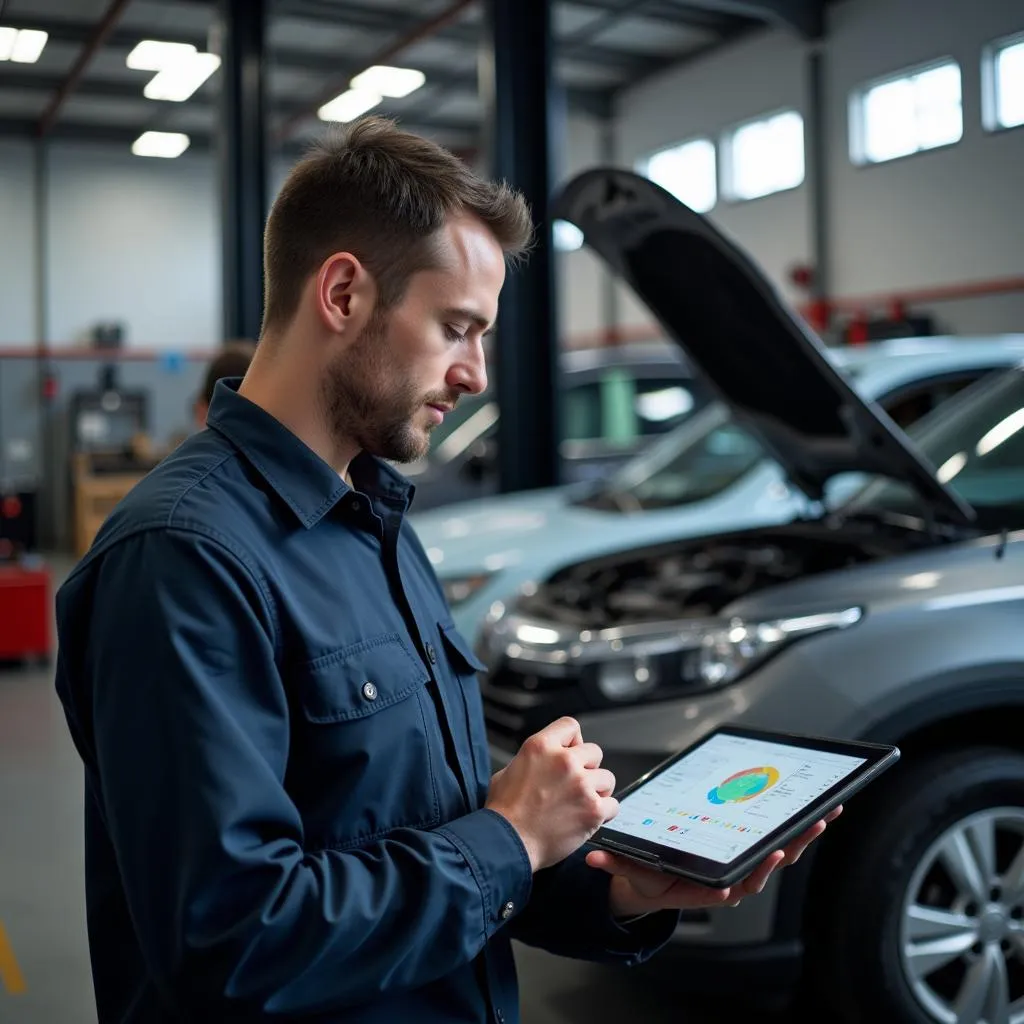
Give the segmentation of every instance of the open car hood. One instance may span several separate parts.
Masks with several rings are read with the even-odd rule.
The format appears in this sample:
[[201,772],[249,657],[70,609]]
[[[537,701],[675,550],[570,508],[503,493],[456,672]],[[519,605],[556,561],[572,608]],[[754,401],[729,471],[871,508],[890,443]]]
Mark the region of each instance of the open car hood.
[[571,221],[582,231],[584,239],[637,294],[745,427],[752,430],[785,468],[792,482],[814,500],[822,500],[827,481],[836,474],[852,471],[880,474],[910,483],[936,514],[961,524],[973,521],[973,509],[937,480],[934,469],[879,407],[860,398],[827,358],[820,341],[781,299],[753,261],[706,220],[653,182],[626,170],[606,168],[585,171],[567,183],[555,198],[551,216]]

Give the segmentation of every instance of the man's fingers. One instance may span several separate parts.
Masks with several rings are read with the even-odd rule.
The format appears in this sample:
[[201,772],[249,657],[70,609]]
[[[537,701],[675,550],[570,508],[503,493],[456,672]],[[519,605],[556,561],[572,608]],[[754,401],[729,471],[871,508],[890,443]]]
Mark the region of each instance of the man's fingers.
[[603,759],[603,752],[600,746],[594,743],[581,743],[572,747],[572,756],[584,769],[598,769]]
[[582,743],[582,734],[580,725],[573,717],[565,716],[551,723],[540,731],[538,735],[552,740],[562,746],[569,747]]
[[782,851],[775,851],[764,860],[753,873],[744,880],[743,889],[749,894],[758,893],[762,891],[773,871],[783,862],[785,855]]
[[809,845],[825,831],[827,823],[823,820],[816,823],[801,836],[787,847],[785,852],[787,864],[796,864]]
[[613,773],[606,769],[597,768],[591,772],[590,778],[599,796],[606,797],[610,796],[615,792],[616,779]]
[[826,823],[830,823],[840,816],[843,810],[843,805],[839,805],[825,817]]

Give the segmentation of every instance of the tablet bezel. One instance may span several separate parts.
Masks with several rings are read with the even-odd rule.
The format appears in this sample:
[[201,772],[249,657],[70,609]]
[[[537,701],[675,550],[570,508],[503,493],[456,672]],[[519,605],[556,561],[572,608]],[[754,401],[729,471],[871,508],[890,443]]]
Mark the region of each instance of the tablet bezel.
[[589,841],[594,846],[639,860],[659,869],[682,875],[702,884],[724,888],[745,877],[772,852],[784,846],[899,759],[900,753],[897,746],[735,726],[721,726],[703,735],[688,747],[671,756],[614,795],[621,801],[717,736],[726,735],[863,758],[866,762],[731,861],[722,863],[615,830],[613,822],[600,828]]

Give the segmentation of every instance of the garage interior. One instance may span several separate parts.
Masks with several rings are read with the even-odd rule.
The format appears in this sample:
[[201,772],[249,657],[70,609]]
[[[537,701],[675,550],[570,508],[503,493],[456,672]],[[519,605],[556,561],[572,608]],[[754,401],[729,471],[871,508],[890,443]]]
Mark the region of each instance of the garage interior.
[[[678,747],[708,706],[761,726],[813,731],[799,696],[777,714],[757,704],[781,661],[761,653],[735,677],[726,658],[698,683],[680,659],[672,692],[641,653],[625,675],[571,686],[563,669],[526,666],[521,622],[544,645],[631,626],[711,620],[747,596],[821,572],[837,574],[832,594],[860,593],[842,574],[872,571],[927,612],[964,614],[944,629],[988,645],[988,653],[935,652],[937,690],[906,669],[916,702],[901,720],[894,690],[876,700],[843,690],[825,730],[864,718],[856,738],[900,743],[903,772],[938,763],[978,784],[934,797],[963,814],[924,818],[903,863],[881,861],[893,933],[863,955],[885,965],[887,1024],[1022,1024],[1024,1020],[1024,632],[1012,627],[1024,612],[1024,463],[1011,461],[1024,414],[994,381],[1024,364],[1024,10],[1018,0],[299,0],[0,0],[0,1023],[96,1024],[86,927],[82,771],[55,688],[54,596],[119,501],[201,426],[196,410],[210,363],[226,349],[251,355],[263,317],[262,234],[268,211],[290,168],[331,124],[379,114],[444,146],[484,175],[504,179],[524,193],[539,231],[528,260],[508,274],[488,355],[489,391],[439,434],[428,458],[406,468],[418,490],[411,521],[437,570],[458,627],[489,666],[482,697],[492,746],[513,748],[548,717],[584,713],[623,785],[653,766],[660,741],[636,739],[648,697],[679,714]],[[854,942],[830,916],[823,864],[839,872],[872,803],[848,817],[823,854],[761,896],[770,933],[753,932],[727,909],[684,913],[679,941],[637,969],[582,963],[516,943],[523,1024],[839,1020],[804,984],[816,961],[803,955],[826,932],[847,957]],[[585,172],[616,169],[652,182],[740,249],[783,307],[799,391],[759,407],[756,360],[772,363],[771,338],[739,351],[761,298],[725,300],[721,335],[681,337],[666,294],[708,280],[701,267],[672,267],[670,287],[648,265],[609,253],[599,222],[573,224],[565,187]],[[935,545],[992,545],[995,579],[928,563],[931,547],[832,530],[825,555],[791,523],[822,524],[833,476],[863,471],[915,481],[915,472],[843,455],[768,472],[787,407],[804,403],[856,450],[883,416],[891,448],[923,453],[926,491],[947,510],[921,528]],[[1002,411],[960,452],[942,433],[974,398]],[[1001,457],[998,498],[970,490],[972,460]],[[882,642],[912,653],[922,640],[907,612]],[[851,636],[883,616],[872,607],[821,626]],[[784,652],[810,680],[824,672],[798,638]],[[738,530],[775,529],[743,567]],[[671,524],[668,514],[683,505],[709,518]],[[840,616],[861,598],[840,596],[821,610]],[[747,486],[732,521],[723,496]],[[885,558],[921,558],[911,569],[880,567]],[[865,1019],[867,1002],[847,1005],[848,1022]],[[782,599],[776,616],[809,614]],[[991,879],[974,878],[990,856]]]

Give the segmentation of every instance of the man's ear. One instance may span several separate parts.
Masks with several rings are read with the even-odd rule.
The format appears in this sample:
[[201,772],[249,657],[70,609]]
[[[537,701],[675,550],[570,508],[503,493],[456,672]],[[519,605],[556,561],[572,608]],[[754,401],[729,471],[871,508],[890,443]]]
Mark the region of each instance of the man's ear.
[[376,286],[372,276],[358,258],[346,251],[331,255],[322,265],[315,280],[314,299],[318,318],[328,330],[335,334],[357,337],[370,318],[376,302]]

